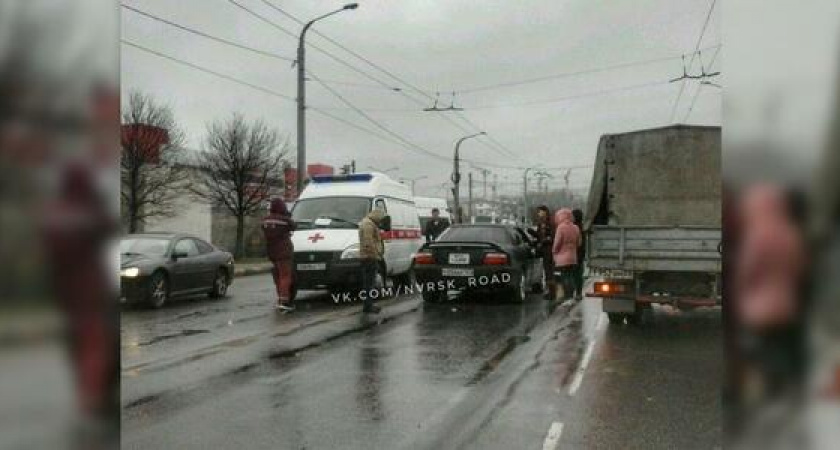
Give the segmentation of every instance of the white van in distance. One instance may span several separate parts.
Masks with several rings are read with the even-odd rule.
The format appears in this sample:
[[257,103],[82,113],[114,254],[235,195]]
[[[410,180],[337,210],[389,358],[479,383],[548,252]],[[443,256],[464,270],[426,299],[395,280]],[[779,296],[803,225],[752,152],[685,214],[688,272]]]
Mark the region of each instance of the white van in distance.
[[313,176],[295,204],[291,214],[298,228],[292,235],[294,250],[295,289],[301,290],[327,289],[335,292],[358,289],[361,285],[361,274],[359,254],[358,223],[374,208],[383,209],[391,222],[391,229],[383,232],[385,254],[381,272],[382,283],[388,275],[404,282],[408,280],[413,256],[423,243],[421,228],[410,188],[381,173],[357,173],[346,175]]

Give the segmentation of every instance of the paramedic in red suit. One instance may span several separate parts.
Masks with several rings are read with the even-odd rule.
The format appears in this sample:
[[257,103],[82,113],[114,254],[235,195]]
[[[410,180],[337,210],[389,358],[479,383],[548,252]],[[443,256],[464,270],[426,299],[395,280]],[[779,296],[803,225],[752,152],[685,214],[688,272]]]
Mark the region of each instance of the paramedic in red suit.
[[112,277],[106,262],[106,248],[118,226],[108,212],[104,200],[94,185],[93,174],[86,166],[73,164],[67,167],[62,174],[60,195],[44,209],[41,224],[52,287],[60,308],[67,320],[69,348],[82,410],[87,418],[106,420],[118,416],[119,400],[119,323],[115,292],[111,289]]
[[291,290],[293,279],[293,260],[294,248],[291,239],[291,232],[295,230],[296,224],[292,219],[284,201],[280,199],[273,199],[270,204],[270,214],[262,222],[262,228],[267,244],[267,254],[273,265],[272,273],[278,296],[277,308],[287,313],[293,311],[294,307],[291,303]]

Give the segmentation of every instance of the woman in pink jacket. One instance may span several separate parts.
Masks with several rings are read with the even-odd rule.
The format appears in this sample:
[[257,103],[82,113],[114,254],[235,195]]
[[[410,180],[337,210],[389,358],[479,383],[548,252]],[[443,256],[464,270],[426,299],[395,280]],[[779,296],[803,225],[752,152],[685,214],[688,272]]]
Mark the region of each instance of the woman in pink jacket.
[[555,214],[555,224],[556,226],[555,237],[552,249],[552,253],[556,271],[555,276],[559,271],[559,282],[563,289],[563,300],[571,298],[574,291],[574,279],[575,267],[577,263],[577,255],[581,240],[580,232],[577,226],[574,224],[572,211],[566,208],[558,210]]

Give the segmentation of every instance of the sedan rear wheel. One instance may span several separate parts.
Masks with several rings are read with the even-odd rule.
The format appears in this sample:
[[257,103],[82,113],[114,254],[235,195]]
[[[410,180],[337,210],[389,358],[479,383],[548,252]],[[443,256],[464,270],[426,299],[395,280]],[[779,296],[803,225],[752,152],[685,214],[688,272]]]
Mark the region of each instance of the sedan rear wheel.
[[165,274],[161,272],[156,272],[149,278],[147,301],[152,308],[161,308],[166,302],[168,300],[169,292],[168,280]]

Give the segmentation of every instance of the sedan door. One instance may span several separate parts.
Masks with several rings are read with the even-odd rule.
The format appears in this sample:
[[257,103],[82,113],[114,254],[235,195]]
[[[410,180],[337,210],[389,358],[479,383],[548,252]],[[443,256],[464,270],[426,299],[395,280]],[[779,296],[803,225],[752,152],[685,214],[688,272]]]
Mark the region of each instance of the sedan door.
[[198,274],[197,283],[197,287],[205,288],[212,287],[219,269],[224,263],[221,261],[222,255],[216,252],[214,248],[209,244],[199,239],[192,239],[198,250],[199,254],[196,260]]
[[197,247],[192,239],[188,238],[181,238],[175,244],[172,251],[172,255],[178,254],[185,255],[171,262],[171,292],[182,292],[192,290],[201,287],[202,264],[199,258],[200,254]]

